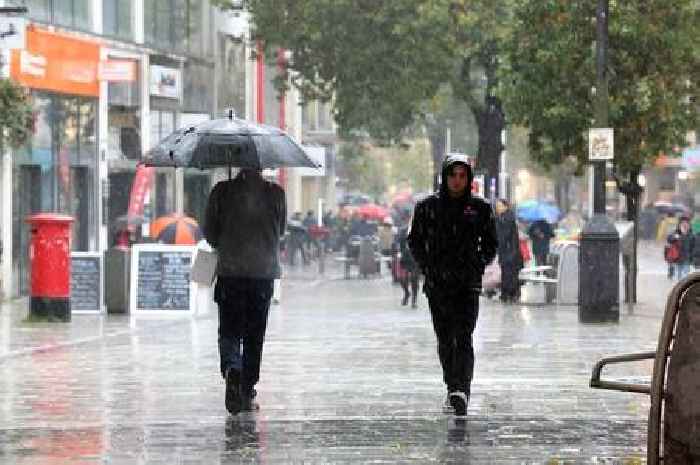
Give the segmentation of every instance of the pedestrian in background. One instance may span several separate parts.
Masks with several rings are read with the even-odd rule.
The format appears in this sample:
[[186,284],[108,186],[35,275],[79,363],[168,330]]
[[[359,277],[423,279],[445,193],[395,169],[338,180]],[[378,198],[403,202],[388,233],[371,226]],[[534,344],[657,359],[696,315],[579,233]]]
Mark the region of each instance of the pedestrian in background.
[[442,183],[439,191],[418,202],[416,206],[408,240],[410,250],[425,278],[424,291],[428,299],[433,325],[438,344],[438,353],[447,390],[446,406],[454,409],[455,414],[461,416],[466,414],[474,368],[474,355],[472,339],[478,316],[482,277],[485,267],[495,258],[497,243],[494,217],[490,206],[484,201],[471,195],[473,173],[466,156],[460,155],[447,155],[442,166]]
[[409,228],[407,224],[401,228],[397,235],[397,240],[399,247],[399,263],[401,268],[401,272],[399,277],[399,281],[404,293],[402,300],[402,305],[407,306],[410,297],[412,308],[417,308],[417,300],[420,276],[420,271],[408,245],[408,232]]
[[508,202],[503,199],[496,201],[496,227],[498,242],[498,260],[501,270],[501,289],[500,300],[505,303],[512,303],[517,301],[520,297],[520,292],[519,273],[523,266],[523,257],[521,256],[519,234],[515,216]]
[[528,236],[530,237],[532,244],[532,250],[537,266],[543,266],[547,264],[547,259],[550,248],[550,241],[554,236],[554,235],[551,225],[544,219],[540,219],[533,222],[528,229]]
[[[668,247],[668,238],[676,229],[678,225],[678,220],[673,212],[667,212],[666,216],[660,222],[658,226],[656,239],[660,242],[664,241]],[[668,267],[668,274],[667,272],[668,279],[673,279],[675,268],[673,261],[667,259]]]
[[219,307],[219,320],[218,343],[220,359],[220,371],[226,382],[225,403],[226,409],[232,414],[257,408],[255,386],[259,379],[262,354],[270,303],[273,293],[273,280],[280,278],[281,271],[279,258],[280,238],[284,234],[286,223],[286,203],[284,191],[277,184],[264,180],[260,170],[242,169],[234,179],[220,182],[213,189],[206,208],[204,234],[207,241],[218,253],[217,280],[213,296]]
[[674,272],[676,279],[680,280],[689,274],[691,264],[694,260],[696,244],[695,237],[692,233],[689,217],[685,216],[680,218],[676,231],[668,236],[667,240],[669,247],[676,248],[672,264],[674,268]]
[[379,244],[379,250],[382,255],[387,257],[391,256],[392,252],[392,248],[395,240],[394,233],[394,229],[393,220],[389,217],[385,217],[382,221],[378,230]]
[[301,253],[302,263],[305,267],[309,261],[304,246],[308,232],[302,223],[301,212],[295,212],[290,219],[287,226],[288,226],[289,233],[287,251],[287,258],[290,266],[295,266],[297,252]]

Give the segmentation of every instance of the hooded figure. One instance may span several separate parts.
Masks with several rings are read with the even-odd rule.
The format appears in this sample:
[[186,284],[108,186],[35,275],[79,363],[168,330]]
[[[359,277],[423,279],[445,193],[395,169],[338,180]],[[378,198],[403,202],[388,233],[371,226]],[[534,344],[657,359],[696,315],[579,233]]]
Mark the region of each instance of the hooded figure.
[[442,183],[439,191],[423,199],[416,205],[408,241],[413,257],[425,276],[424,291],[428,299],[433,325],[438,342],[438,352],[448,393],[445,407],[453,409],[458,416],[465,415],[468,403],[474,364],[472,337],[478,314],[479,297],[484,269],[495,257],[497,244],[494,216],[490,206],[483,200],[471,195],[473,173],[467,158],[462,155],[448,155],[442,164]]

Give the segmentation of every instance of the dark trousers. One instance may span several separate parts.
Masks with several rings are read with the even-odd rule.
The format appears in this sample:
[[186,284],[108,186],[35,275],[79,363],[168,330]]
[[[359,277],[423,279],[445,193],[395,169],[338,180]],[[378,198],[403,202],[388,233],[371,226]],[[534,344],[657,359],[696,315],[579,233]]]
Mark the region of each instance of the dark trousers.
[[501,299],[516,299],[520,297],[519,267],[515,264],[506,262],[500,264],[501,270]]
[[412,296],[412,302],[416,302],[418,291],[419,284],[419,280],[420,276],[418,271],[406,271],[405,275],[400,279],[400,283],[402,288],[404,292],[404,300],[408,302],[408,297]]
[[250,393],[259,380],[260,369],[263,346],[271,298],[273,293],[273,280],[262,279],[218,277],[215,289],[215,299],[219,307],[219,322],[218,341],[221,373],[224,377],[229,367],[239,373],[241,392]]
[[543,266],[547,265],[547,259],[548,253],[544,252],[545,253],[539,253],[535,254],[535,261],[537,266]]
[[438,353],[443,371],[443,378],[449,392],[462,391],[469,396],[474,367],[474,353],[472,343],[472,336],[478,316],[479,306],[479,294],[474,292],[469,292],[458,296],[429,296],[429,304],[434,329],[437,339]]

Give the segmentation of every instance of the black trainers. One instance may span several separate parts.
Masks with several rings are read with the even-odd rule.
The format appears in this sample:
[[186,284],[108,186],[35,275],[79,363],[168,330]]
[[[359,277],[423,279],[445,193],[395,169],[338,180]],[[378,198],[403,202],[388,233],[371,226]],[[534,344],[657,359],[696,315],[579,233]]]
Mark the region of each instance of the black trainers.
[[255,401],[255,399],[257,392],[253,389],[249,395],[245,394],[241,394],[240,403],[240,411],[256,411],[260,409],[260,405]]
[[226,373],[226,381],[225,404],[227,410],[230,414],[234,415],[240,412],[241,408],[241,401],[239,381],[239,374],[236,370],[229,368]]
[[465,416],[467,408],[468,402],[468,396],[464,392],[458,391],[449,393],[449,403],[453,408],[456,416]]
[[450,395],[448,394],[445,398],[442,408],[443,413],[447,413],[450,414],[454,413],[454,409],[451,403],[450,399]]

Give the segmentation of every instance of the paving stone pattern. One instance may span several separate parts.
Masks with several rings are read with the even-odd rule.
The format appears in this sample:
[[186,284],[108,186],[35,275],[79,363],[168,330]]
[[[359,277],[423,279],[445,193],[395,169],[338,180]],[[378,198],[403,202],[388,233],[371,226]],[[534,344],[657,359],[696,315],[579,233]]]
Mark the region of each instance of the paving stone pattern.
[[[468,419],[459,421],[440,410],[445,395],[425,298],[419,299],[419,310],[400,306],[401,291],[386,278],[342,280],[342,271],[329,268],[323,280],[311,273],[292,272],[284,285],[282,303],[271,310],[258,397],[262,409],[232,417],[225,412],[216,343],[217,315],[183,319],[137,319],[76,315],[70,324],[25,324],[26,300],[3,306],[0,317],[0,463],[29,465],[80,464],[255,464],[291,463],[308,464],[355,463],[622,464],[645,463],[648,398],[642,395],[594,390],[587,387],[593,363],[602,356],[655,349],[667,284],[664,274],[650,272],[641,277],[650,297],[636,308],[624,309],[620,324],[579,325],[576,307],[505,306],[484,298],[475,337],[477,362]],[[638,378],[650,375],[652,364],[644,362],[610,370],[608,377]]]

